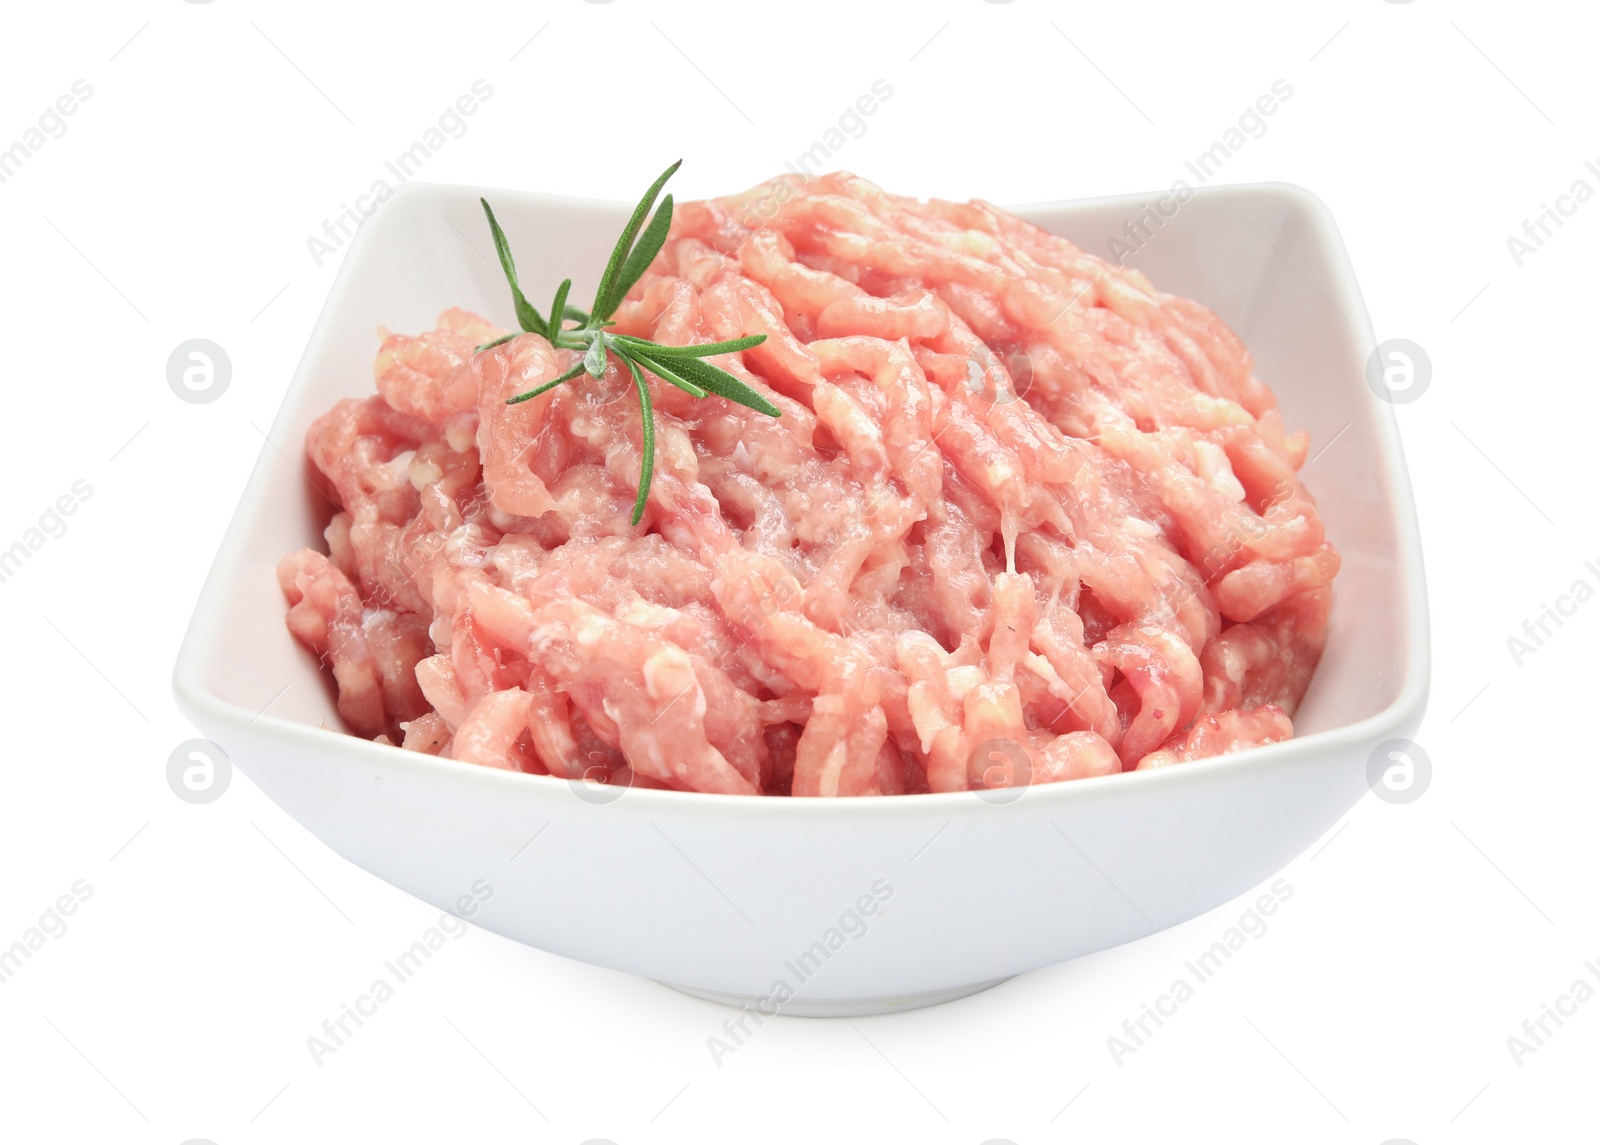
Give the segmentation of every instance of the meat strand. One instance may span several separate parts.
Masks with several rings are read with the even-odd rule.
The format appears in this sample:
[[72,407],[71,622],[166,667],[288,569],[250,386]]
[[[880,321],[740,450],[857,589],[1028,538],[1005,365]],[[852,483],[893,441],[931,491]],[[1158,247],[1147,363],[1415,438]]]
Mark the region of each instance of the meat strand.
[[[629,524],[640,464],[641,418],[628,373],[617,364],[522,404],[504,401],[569,369],[574,356],[529,333],[476,353],[500,332],[479,316],[448,310],[432,332],[382,336],[372,397],[342,401],[311,427],[306,450],[341,508],[327,529],[328,555],[302,549],[279,566],[291,632],[331,669],[345,726],[360,735],[494,768],[678,790],[819,797],[927,792],[1058,781],[1177,764],[1285,739],[1324,645],[1338,559],[1298,473],[1309,439],[1289,433],[1245,346],[1213,313],[988,204],[917,203],[840,173],[679,207],[666,246],[617,311],[615,332],[681,345],[767,334],[764,345],[716,360],[782,409],[776,420],[713,396],[700,401],[649,377],[657,421],[657,469],[641,525]],[[781,203],[754,227],[748,203]]]

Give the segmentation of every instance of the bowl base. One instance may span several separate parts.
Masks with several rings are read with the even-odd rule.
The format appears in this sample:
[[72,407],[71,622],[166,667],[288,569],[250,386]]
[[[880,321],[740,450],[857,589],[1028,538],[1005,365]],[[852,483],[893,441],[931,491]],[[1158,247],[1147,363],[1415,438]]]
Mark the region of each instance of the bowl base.
[[683,994],[739,1009],[753,1008],[764,1014],[775,1013],[782,1016],[825,1018],[871,1016],[929,1007],[979,993],[1009,980],[1009,976],[979,983],[914,994],[858,999],[817,999],[797,998],[775,1004],[771,998],[707,990],[663,982],[659,983]]

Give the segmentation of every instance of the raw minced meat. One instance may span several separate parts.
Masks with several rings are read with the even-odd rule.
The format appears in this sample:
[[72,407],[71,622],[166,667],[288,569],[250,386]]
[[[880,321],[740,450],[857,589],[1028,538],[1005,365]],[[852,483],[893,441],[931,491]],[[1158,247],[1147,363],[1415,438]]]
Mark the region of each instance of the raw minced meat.
[[[514,406],[504,400],[561,374],[577,359],[532,333],[475,353],[501,330],[459,309],[419,336],[383,333],[373,397],[341,401],[310,429],[307,452],[341,509],[326,529],[327,555],[302,549],[279,566],[291,631],[332,669],[342,718],[353,733],[485,766],[605,782],[722,793],[831,796],[953,791],[1170,765],[1284,739],[1324,644],[1337,555],[1298,476],[1309,439],[1287,431],[1242,342],[1212,313],[986,203],[915,202],[838,173],[678,207],[667,245],[615,315],[617,332],[680,345],[766,334],[764,345],[715,360],[779,406],[780,419],[650,380],[657,421],[656,471],[642,523],[629,524],[640,470],[641,416],[625,364]],[[994,740],[1011,741],[1023,768],[991,767]]]

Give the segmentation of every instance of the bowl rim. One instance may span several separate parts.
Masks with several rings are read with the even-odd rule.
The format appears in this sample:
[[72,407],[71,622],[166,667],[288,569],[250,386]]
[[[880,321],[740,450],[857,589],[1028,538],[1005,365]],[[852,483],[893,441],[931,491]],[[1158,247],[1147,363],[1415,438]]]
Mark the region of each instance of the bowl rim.
[[[1395,409],[1366,392],[1398,539],[1396,562],[1406,614],[1406,669],[1400,688],[1389,706],[1357,722],[1182,765],[1026,786],[1018,797],[1002,802],[975,791],[826,799],[725,794],[629,787],[605,804],[648,812],[701,813],[725,808],[743,818],[842,815],[853,819],[911,815],[928,818],[1027,807],[1044,811],[1167,788],[1229,782],[1304,760],[1369,747],[1420,720],[1427,703],[1431,666],[1428,605],[1419,527]],[[205,668],[218,650],[211,635],[225,607],[225,584],[233,575],[246,524],[262,510],[266,468],[273,463],[274,439],[297,394],[308,384],[309,358],[330,332],[337,299],[352,290],[364,252],[380,238],[385,227],[361,227],[341,263],[200,592],[172,672],[172,687],[179,710],[205,731],[216,727],[311,754],[342,756],[347,765],[392,770],[420,779],[481,785],[486,792],[530,799],[572,799],[571,788],[583,781],[495,769],[377,743],[339,730],[252,712],[217,695],[204,683]],[[1279,180],[1200,187],[1193,194],[1210,198],[1269,194],[1289,202],[1314,229],[1337,280],[1331,285],[1349,309],[1353,336],[1360,345],[1376,344],[1370,319],[1347,249],[1326,202],[1303,186]],[[418,181],[399,186],[393,199],[496,194],[574,211],[625,209],[622,203],[538,192]],[[1007,209],[1025,218],[1049,211],[1135,206],[1167,190],[1078,199],[1035,202]]]

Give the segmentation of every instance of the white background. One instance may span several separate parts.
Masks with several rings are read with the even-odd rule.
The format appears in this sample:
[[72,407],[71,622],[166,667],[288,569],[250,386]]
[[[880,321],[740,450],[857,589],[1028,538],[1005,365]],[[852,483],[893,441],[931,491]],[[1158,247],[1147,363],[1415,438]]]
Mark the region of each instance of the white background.
[[[1600,999],[1591,1000],[1519,1065],[1506,1040],[1600,961],[1594,648],[1600,603],[1588,603],[1519,667],[1506,641],[1600,559],[1591,506],[1600,200],[1587,203],[1519,268],[1505,241],[1600,159],[1589,6],[1347,2],[1099,5],[815,1],[802,5],[551,2],[351,5],[131,0],[121,3],[10,6],[0,38],[0,147],[11,144],[80,77],[94,94],[0,191],[7,442],[0,549],[81,478],[94,494],[0,591],[7,641],[5,786],[0,801],[0,946],[9,945],[79,878],[94,894],[0,991],[0,1136],[21,1141],[235,1142],[470,1139],[547,1142],[1064,1140],[1418,1142],[1592,1139]],[[1433,706],[1418,738],[1435,762],[1432,787],[1406,807],[1368,799],[1283,874],[1294,895],[1256,939],[1134,1055],[1115,1065],[1105,1042],[1245,909],[1242,901],[1133,945],[1028,975],[960,1003],[882,1019],[773,1021],[719,1068],[705,1044],[729,1012],[641,980],[564,961],[476,929],[454,941],[338,1052],[315,1066],[305,1041],[428,927],[436,913],[336,857],[238,776],[220,801],[191,807],[166,786],[167,754],[195,734],[171,702],[168,675],[194,597],[337,267],[314,264],[305,242],[480,77],[495,93],[420,177],[625,200],[680,154],[679,199],[734,190],[768,177],[813,144],[876,78],[894,94],[835,160],[895,191],[1016,203],[1165,188],[1279,77],[1295,95],[1226,166],[1223,181],[1292,180],[1324,197],[1343,229],[1380,338],[1412,338],[1432,357],[1432,388],[1398,411],[1424,529],[1434,624]],[[213,405],[185,405],[166,386],[167,354],[194,336],[218,341],[233,360],[232,387]]]

